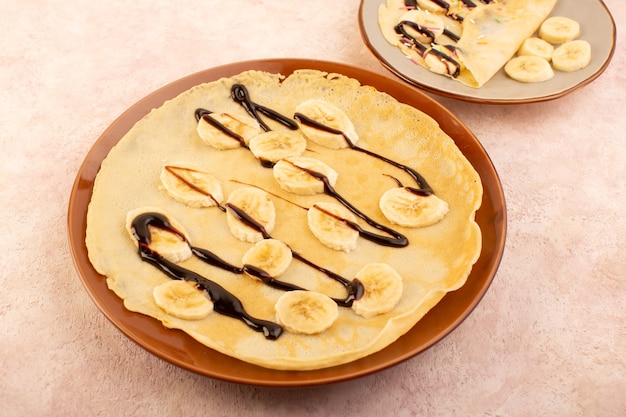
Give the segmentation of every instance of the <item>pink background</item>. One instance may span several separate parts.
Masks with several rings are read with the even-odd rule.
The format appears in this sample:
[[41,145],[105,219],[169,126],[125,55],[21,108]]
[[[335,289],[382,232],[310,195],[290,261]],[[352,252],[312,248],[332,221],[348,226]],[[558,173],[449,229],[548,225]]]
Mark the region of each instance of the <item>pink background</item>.
[[404,416],[626,416],[626,148],[624,111],[626,94],[624,35],[626,4],[621,0],[605,0],[618,26],[617,52],[603,76],[584,88],[556,101],[516,106],[481,105],[440,98],[479,138],[500,174],[508,205],[509,224],[507,246],[498,274],[482,302],[459,328],[425,353],[385,371],[359,379],[327,386],[296,389],[258,388],[227,383],[191,373],[159,359],[129,340],[102,315],[83,288],[70,256],[66,228],[68,200],[75,175],[92,144],[113,120],[138,100],[167,83],[206,68],[249,59],[291,57],[339,61],[389,75],[363,44],[358,30],[358,0],[274,1],[45,1],[13,2],[0,0],[0,122],[1,130],[0,192],[2,196],[0,254],[0,416],[178,415],[263,416],[319,415]]

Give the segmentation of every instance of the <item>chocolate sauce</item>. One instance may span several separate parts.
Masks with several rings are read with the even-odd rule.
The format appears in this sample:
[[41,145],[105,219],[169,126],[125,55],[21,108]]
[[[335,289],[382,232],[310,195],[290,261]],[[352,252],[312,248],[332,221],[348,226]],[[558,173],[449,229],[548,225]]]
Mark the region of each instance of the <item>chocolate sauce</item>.
[[426,181],[417,171],[412,168],[383,156],[363,148],[356,146],[351,140],[343,131],[332,128],[316,121],[300,113],[295,113],[294,118],[303,124],[333,134],[342,135],[349,147],[352,149],[366,154],[398,168],[404,171],[415,180],[418,185],[420,190],[426,195],[433,194],[433,191]]
[[[404,247],[408,245],[408,239],[402,234],[375,221],[360,211],[338,193],[332,186],[326,176],[317,172],[304,169],[324,183],[324,192],[332,196],[352,212],[371,226],[386,233],[392,237],[384,236],[367,231],[354,222],[343,219],[339,219],[357,231],[364,238],[382,245],[396,247]],[[427,196],[433,194],[432,190],[424,178],[415,170],[405,165],[363,148],[356,146],[344,132],[319,123],[300,113],[296,113],[293,118],[303,124],[334,134],[342,135],[351,149],[364,153],[405,171],[417,184],[419,188],[405,187],[420,195]],[[231,97],[242,106],[255,119],[266,132],[271,130],[261,118],[260,113],[293,130],[298,129],[298,123],[267,107],[258,104],[252,101],[245,86],[241,84],[234,84],[231,89]],[[260,279],[264,283],[278,289],[287,290],[303,290],[298,286],[277,280],[270,276],[264,271],[251,265],[244,265],[241,269],[224,261],[211,252],[203,249],[190,246],[194,254],[206,262],[238,274],[245,272]],[[356,300],[362,297],[364,293],[364,287],[358,279],[349,280],[331,271],[312,262],[291,248],[293,257],[323,273],[341,284],[347,289],[348,293],[345,299],[333,299],[338,305],[348,307]],[[227,208],[241,221],[260,232],[265,240],[271,238],[264,227],[244,211],[232,204],[226,203]],[[211,112],[200,108],[195,111],[196,120],[204,119],[220,130],[238,140],[245,147],[245,143],[241,137],[210,116]],[[271,167],[275,164],[261,161],[262,165],[266,167]],[[225,210],[222,206],[218,205],[221,209]]]
[[227,127],[211,116],[212,112],[206,109],[198,108],[195,112],[195,116],[197,121],[204,120],[213,126],[227,135],[238,141],[243,148],[248,148],[244,138],[235,132],[234,132]]
[[[447,1],[441,0],[430,0],[436,4],[440,7],[445,10],[445,14],[449,17],[461,23],[463,21],[463,17],[454,12],[450,10],[451,6]],[[416,0],[405,0],[405,6],[408,8],[415,9],[419,7]],[[468,0],[463,0],[464,5],[470,9],[476,7],[476,6],[472,1]]]
[[[406,21],[402,21],[395,26],[396,33],[400,34],[409,42],[411,47],[416,48],[422,57],[431,54],[436,57],[446,65],[446,69],[449,75],[453,77],[458,77],[461,68],[459,63],[450,56],[436,49],[428,47],[414,37],[406,30],[405,25],[416,30],[423,35],[428,38],[428,43],[430,44],[434,43],[434,33],[428,29],[423,28],[422,26],[414,22]],[[447,29],[445,29],[444,34],[453,40],[458,41],[459,37],[455,34]]]
[[400,180],[392,176],[385,174],[383,174],[393,179],[397,184],[399,188],[403,188],[412,193],[416,195],[426,197],[430,195],[432,195],[432,193],[428,193],[421,189],[416,188],[412,187],[406,187],[402,184]]
[[450,56],[436,49],[430,49],[425,55],[431,54],[435,56],[442,62],[445,64],[447,73],[451,76],[455,78],[460,74],[461,67],[458,61],[457,61]]
[[[300,113],[296,113],[293,118],[300,122],[307,125],[330,133],[342,135],[351,149],[370,155],[403,170],[411,176],[425,193],[432,193],[432,190],[424,178],[415,170],[407,166],[365,149],[354,145],[344,132],[332,128],[317,122]],[[269,108],[255,104],[250,99],[247,89],[242,84],[234,84],[231,90],[233,99],[241,104],[252,115],[262,124],[262,120],[256,114],[256,110],[262,111],[264,114],[273,115],[281,120],[283,124],[294,130],[298,128],[298,124],[294,121]],[[269,168],[273,167],[276,163],[268,161],[260,160],[262,166]],[[200,113],[203,118],[202,109],[196,109],[196,119]]]
[[386,236],[379,235],[368,231],[364,229],[355,222],[337,215],[314,204],[312,208],[314,208],[328,215],[345,224],[359,233],[359,235],[365,239],[384,246],[399,247],[404,247],[408,245],[408,239],[403,235],[376,223],[377,228],[388,230],[394,234],[394,238],[390,238]]
[[434,43],[435,39],[435,35],[433,31],[415,22],[411,21],[403,20],[397,24],[394,28],[395,32],[401,35],[411,42],[412,46],[419,50],[422,54],[427,51],[427,47],[422,44],[422,42],[418,41],[407,29],[407,27],[419,33],[428,40],[424,42],[429,44]]
[[[331,271],[312,262],[297,252],[290,248],[293,257],[325,274],[327,276],[343,285],[348,291],[346,299],[333,299],[338,305],[348,307],[352,305],[353,301],[358,300],[364,293],[364,288],[361,282],[357,279],[349,280]],[[250,216],[242,209],[228,202],[227,206],[231,211],[231,213],[244,223],[261,233],[264,239],[272,239],[271,235],[266,231],[265,227]],[[248,269],[253,273],[258,272],[253,269]],[[256,276],[259,278],[263,280],[263,276]],[[250,266],[243,266],[245,268]]]
[[245,264],[243,267],[243,271],[257,278],[267,285],[274,288],[285,291],[302,290],[306,290],[305,288],[297,286],[297,285],[280,281],[275,279],[264,270],[253,265]]
[[243,274],[244,270],[243,268],[233,265],[226,261],[222,259],[218,256],[212,252],[208,250],[190,245],[191,250],[193,254],[206,263],[236,274]]
[[184,235],[171,226],[166,217],[158,213],[144,213],[134,219],[132,225],[132,231],[139,244],[139,255],[142,260],[151,264],[173,279],[195,282],[198,289],[203,291],[213,302],[214,312],[241,320],[255,331],[262,332],[267,339],[275,340],[282,334],[283,328],[279,325],[270,321],[262,320],[253,317],[246,312],[240,300],[218,284],[194,272],[167,260],[157,253],[149,248],[150,240],[149,226],[155,227],[170,231],[186,241]]
[[[392,239],[386,236],[382,236],[366,231],[354,223],[350,226],[356,229],[360,234],[364,238],[382,245],[396,247],[404,247],[408,245],[408,239],[403,235],[375,221],[361,212],[344,198],[336,192],[329,182],[327,177],[319,173],[311,171],[309,172],[324,182],[325,192],[335,198],[339,201],[356,215],[365,221],[370,225],[392,236]],[[231,90],[233,99],[243,105],[250,114],[256,114],[256,110],[264,109],[263,114],[277,115],[282,119],[289,120],[298,129],[298,123],[281,115],[277,112],[266,107],[257,105],[251,101],[247,89],[242,84],[234,84]],[[395,165],[403,167],[414,177],[419,184],[426,184],[425,180],[415,171],[410,168],[368,151],[354,146],[344,133],[344,136],[353,149],[368,153]],[[210,113],[202,109],[197,109],[195,113],[197,119],[210,117]],[[260,159],[261,165],[267,168],[272,168],[276,163]],[[297,113],[296,116],[300,115],[301,118],[295,117],[297,120],[302,121],[301,119],[307,117]],[[331,129],[323,125],[319,124],[320,128]],[[256,116],[260,124],[262,121]],[[313,123],[318,123],[309,119],[308,120]],[[249,221],[255,221],[250,218]]]
[[[236,274],[247,273],[261,280],[264,284],[283,291],[308,290],[302,287],[275,279],[261,269],[252,265],[246,264],[241,267],[231,264],[210,251],[202,248],[192,246],[183,234],[175,229],[164,215],[157,213],[144,213],[134,219],[132,225],[132,231],[139,244],[139,252],[142,260],[152,263],[159,268],[173,279],[182,279],[195,282],[203,285],[203,289],[212,287],[207,282],[223,289],[222,287],[195,273],[178,266],[164,259],[149,248],[150,242],[149,226],[156,227],[173,233],[190,246],[192,253],[206,263]],[[313,263],[292,250],[293,256],[308,265],[313,267],[339,282],[349,291],[345,299],[332,298],[340,307],[351,307],[352,303],[362,297],[364,293],[364,289],[361,283],[356,279],[350,281],[332,272]],[[262,226],[242,210],[230,204],[235,215],[247,224],[260,231],[266,239],[271,237]],[[230,316],[237,317],[232,314],[223,313]]]
[[450,4],[443,0],[430,0],[434,3],[446,10],[447,10],[450,8]]
[[183,171],[198,172],[198,171],[188,168],[187,168],[168,165],[163,168],[168,172],[186,185],[195,191],[210,198],[220,210],[225,211],[225,208],[220,205],[213,195],[198,187],[194,184],[186,180],[183,176],[179,174],[179,171]]
[[316,206],[315,208],[339,220],[353,229],[359,232],[359,235],[365,239],[381,245],[393,247],[404,247],[408,245],[408,239],[402,234],[375,221],[363,213],[338,193],[330,183],[328,177],[319,172],[292,164],[295,167],[323,182],[325,194],[332,196],[353,213],[371,226],[386,233],[393,237],[379,235],[365,230],[356,223],[336,215]]
[[251,100],[247,89],[243,84],[234,84],[231,89],[231,97],[237,102],[242,105],[247,112],[254,118],[255,118],[263,130],[267,132],[271,130],[269,126],[262,119],[259,114],[260,113],[270,118],[292,130],[298,130],[298,125],[293,120],[279,113],[274,110],[256,103]]
[[[460,39],[460,37],[448,29],[444,29],[443,34],[445,35],[455,42],[458,42]],[[450,46],[445,46],[448,48],[450,48]]]

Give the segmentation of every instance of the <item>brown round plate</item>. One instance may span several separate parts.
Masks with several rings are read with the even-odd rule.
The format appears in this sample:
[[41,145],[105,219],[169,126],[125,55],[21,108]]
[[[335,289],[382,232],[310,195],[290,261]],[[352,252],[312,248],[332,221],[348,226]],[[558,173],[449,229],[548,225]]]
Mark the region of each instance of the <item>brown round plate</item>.
[[[86,290],[106,317],[128,337],[153,354],[180,367],[214,378],[232,382],[264,386],[309,386],[341,381],[363,376],[385,369],[412,357],[428,348],[443,338],[465,319],[483,297],[494,277],[504,250],[506,227],[506,213],[504,197],[498,176],[486,152],[477,139],[459,119],[431,98],[401,82],[368,71],[343,64],[303,59],[270,59],[235,63],[202,71],[169,84],[142,99],[114,121],[95,143],[85,159],[77,175],[69,201],[68,220],[70,246],[75,265]],[[223,355],[204,346],[181,331],[168,329],[151,317],[125,310],[121,299],[108,289],[105,277],[97,273],[89,262],[85,243],[86,215],[95,179],[101,163],[111,149],[129,130],[139,120],[151,110],[195,85],[231,76],[253,69],[288,75],[297,69],[313,69],[344,74],[387,93],[401,101],[424,111],[438,121],[444,131],[450,135],[481,176],[484,192],[482,206],[475,216],[482,231],[482,252],[464,286],[448,294],[420,321],[403,337],[383,350],[370,356],[347,364],[325,369],[309,371],[280,371],[263,368]]]
[[359,12],[359,25],[362,38],[368,48],[383,65],[401,79],[428,92],[455,99],[486,104],[520,104],[552,100],[562,97],[590,83],[602,74],[609,64],[614,52],[616,43],[616,29],[614,20],[606,6],[601,0],[560,0],[552,12],[552,16],[567,16],[581,23],[581,38],[588,41],[592,48],[592,60],[585,69],[569,73],[556,71],[555,77],[547,82],[527,84],[512,80],[501,70],[481,88],[471,88],[449,78],[431,72],[407,59],[398,48],[389,44],[382,35],[378,25],[378,8],[386,0],[362,0]]

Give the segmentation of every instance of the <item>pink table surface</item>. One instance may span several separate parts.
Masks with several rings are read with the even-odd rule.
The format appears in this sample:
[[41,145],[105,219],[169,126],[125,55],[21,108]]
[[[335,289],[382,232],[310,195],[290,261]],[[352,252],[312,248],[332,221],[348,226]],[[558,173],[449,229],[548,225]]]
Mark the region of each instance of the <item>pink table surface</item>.
[[507,247],[498,274],[482,302],[452,334],[422,354],[385,371],[359,379],[326,386],[292,389],[251,387],[216,380],[187,371],[159,359],[129,340],[101,314],[83,287],[71,260],[66,228],[68,199],[77,170],[96,139],[124,110],[155,89],[184,76],[214,66],[251,59],[289,57],[339,61],[389,75],[360,40],[357,17],[359,0],[318,0],[309,2],[247,1],[171,1],[0,2],[0,107],[1,144],[0,191],[2,196],[0,254],[0,416],[178,415],[261,416],[324,415],[399,416],[626,416],[626,150],[624,110],[626,94],[624,35],[626,4],[620,0],[605,0],[617,23],[617,49],[608,70],[590,85],[559,100],[518,106],[481,105],[436,97],[475,132],[499,171],[507,200],[509,217]]

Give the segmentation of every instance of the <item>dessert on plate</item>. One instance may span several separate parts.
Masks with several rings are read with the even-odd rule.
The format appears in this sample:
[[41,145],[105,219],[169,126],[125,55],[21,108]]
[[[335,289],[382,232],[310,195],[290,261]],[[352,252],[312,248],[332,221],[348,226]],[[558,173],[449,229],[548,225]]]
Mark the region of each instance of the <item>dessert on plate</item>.
[[587,67],[591,58],[591,47],[587,41],[580,39],[580,23],[564,16],[550,16],[558,0],[388,0],[378,7],[378,24],[385,41],[398,48],[409,59],[432,72],[446,76],[467,86],[480,88],[502,69],[513,80],[530,83],[549,81],[555,76],[554,70],[565,72],[575,71]]
[[388,346],[414,326],[445,294],[463,285],[481,251],[481,232],[474,218],[483,198],[480,177],[455,144],[428,115],[345,75],[302,69],[286,76],[255,70],[195,86],[147,114],[113,147],[101,165],[88,209],[86,241],[90,261],[128,310],[153,317],[169,328],[180,329],[210,349],[267,368],[290,370],[320,369],[357,360]]

